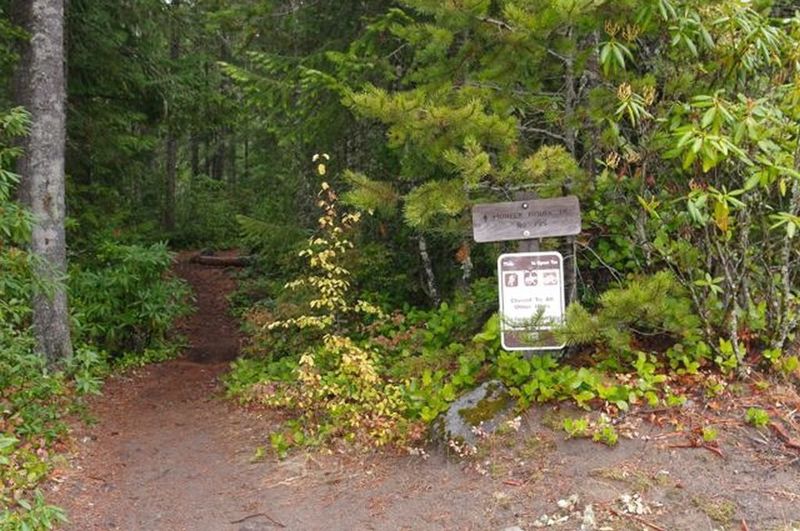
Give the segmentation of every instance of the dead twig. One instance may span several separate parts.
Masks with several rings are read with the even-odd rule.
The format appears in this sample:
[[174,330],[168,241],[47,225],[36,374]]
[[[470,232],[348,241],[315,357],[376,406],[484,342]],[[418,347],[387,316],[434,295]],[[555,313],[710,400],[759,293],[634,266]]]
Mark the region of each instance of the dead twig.
[[760,437],[752,436],[748,434],[745,436],[752,441],[759,444],[767,446],[770,444],[768,440],[762,436]]
[[657,441],[673,437],[680,436],[684,436],[687,434],[683,431],[678,431],[674,432],[671,432],[654,436],[651,440]]
[[255,513],[244,517],[237,520],[230,521],[230,524],[239,524],[251,519],[263,517],[270,521],[274,525],[281,528],[287,527],[282,523],[274,519],[266,513],[261,512],[259,513]]
[[657,525],[652,523],[637,515],[627,513],[618,511],[616,509],[609,507],[608,510],[613,514],[619,517],[624,517],[632,519],[648,527],[657,531],[666,531],[665,529]]
[[800,495],[789,491],[779,490],[766,490],[765,492],[772,495],[786,498],[792,501],[796,501],[800,500]]
[[630,413],[633,415],[642,416],[650,414],[656,414],[674,412],[677,410],[673,407],[668,407],[664,408],[648,409],[644,409]]
[[783,442],[785,446],[796,450],[800,450],[800,441],[796,439],[791,437],[787,432],[783,425],[775,421],[770,422],[770,427],[776,434],[779,439]]
[[701,448],[709,451],[717,455],[721,458],[725,458],[723,452],[719,448],[706,444],[687,443],[683,444],[676,444],[666,446],[669,448]]
[[756,493],[768,494],[774,496],[781,497],[787,499],[791,501],[796,501],[800,500],[800,494],[782,490],[759,489],[755,489],[751,487],[736,487],[734,490],[741,492]]

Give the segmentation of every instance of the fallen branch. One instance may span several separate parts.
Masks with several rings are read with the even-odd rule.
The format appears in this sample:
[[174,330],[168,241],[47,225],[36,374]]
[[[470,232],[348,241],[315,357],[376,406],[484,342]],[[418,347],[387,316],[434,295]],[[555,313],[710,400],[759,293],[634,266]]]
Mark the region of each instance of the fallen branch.
[[236,256],[228,257],[224,256],[202,255],[196,255],[191,258],[191,262],[203,265],[221,267],[244,267],[251,264],[253,260],[253,256]]

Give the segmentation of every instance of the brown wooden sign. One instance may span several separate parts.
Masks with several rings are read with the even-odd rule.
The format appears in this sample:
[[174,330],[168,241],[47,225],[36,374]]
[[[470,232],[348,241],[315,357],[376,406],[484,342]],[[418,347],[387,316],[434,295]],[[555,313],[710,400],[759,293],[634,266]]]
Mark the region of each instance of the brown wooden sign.
[[581,231],[581,216],[578,198],[574,196],[556,198],[518,201],[475,205],[472,209],[473,225],[473,234],[475,242],[489,242],[578,235]]

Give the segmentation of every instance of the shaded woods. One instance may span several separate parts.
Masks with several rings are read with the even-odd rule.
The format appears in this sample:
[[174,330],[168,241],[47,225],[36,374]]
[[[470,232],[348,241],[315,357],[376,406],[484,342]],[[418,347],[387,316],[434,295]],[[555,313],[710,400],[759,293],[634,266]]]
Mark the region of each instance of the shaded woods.
[[[614,445],[616,417],[639,407],[672,408],[746,382],[756,390],[796,383],[800,237],[800,19],[786,2],[725,0],[491,1],[118,0],[0,1],[0,73],[6,80],[0,122],[0,528],[44,529],[63,519],[62,510],[47,504],[39,489],[52,469],[51,450],[66,435],[63,414],[100,389],[106,376],[178,355],[185,340],[172,331],[175,320],[191,311],[190,288],[171,273],[174,251],[192,249],[199,265],[239,267],[231,308],[248,341],[224,378],[228,395],[252,405],[282,411],[286,420],[268,435],[273,453],[283,458],[297,448],[349,443],[358,448],[421,448],[456,398],[488,381],[501,383],[517,412],[539,402],[563,402],[610,415],[563,426],[567,433]],[[580,199],[583,227],[578,237],[543,239],[541,249],[564,255],[569,283],[566,318],[552,328],[565,350],[527,357],[501,349],[495,270],[498,254],[518,250],[517,242],[477,243],[472,239],[471,206],[523,197],[555,198],[569,195]],[[796,441],[792,419],[757,409],[738,421],[772,428],[781,441]]]

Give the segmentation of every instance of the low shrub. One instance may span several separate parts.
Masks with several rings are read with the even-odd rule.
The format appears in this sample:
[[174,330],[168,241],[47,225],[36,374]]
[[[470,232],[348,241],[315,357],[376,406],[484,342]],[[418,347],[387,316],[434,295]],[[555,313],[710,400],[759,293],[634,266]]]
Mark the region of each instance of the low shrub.
[[114,242],[104,242],[98,246],[94,259],[90,262],[73,268],[69,285],[74,318],[80,338],[107,351],[116,357],[126,353],[140,353],[166,342],[168,334],[176,318],[187,313],[189,289],[183,281],[169,276],[169,269],[172,264],[172,257],[164,243],[149,245],[125,245]]

